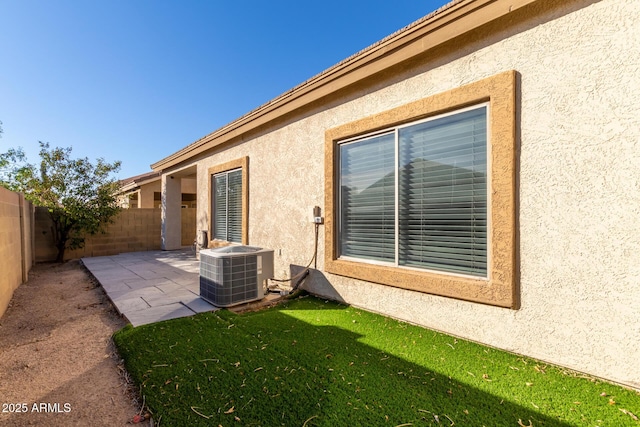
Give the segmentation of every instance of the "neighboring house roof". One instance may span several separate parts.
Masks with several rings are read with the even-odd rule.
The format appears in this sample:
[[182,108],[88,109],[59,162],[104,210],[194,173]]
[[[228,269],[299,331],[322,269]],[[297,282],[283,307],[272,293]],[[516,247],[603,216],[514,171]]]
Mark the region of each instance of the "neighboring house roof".
[[372,76],[377,73],[430,50],[448,41],[538,0],[455,0],[372,45],[349,57],[243,116],[150,166],[155,171],[161,171],[175,166],[219,145],[239,137],[255,129],[322,98]]
[[156,172],[152,171],[147,173],[138,175],[124,179],[119,181],[119,186],[120,188],[119,193],[125,193],[136,189],[140,186],[144,184],[152,182],[160,179],[160,172]]

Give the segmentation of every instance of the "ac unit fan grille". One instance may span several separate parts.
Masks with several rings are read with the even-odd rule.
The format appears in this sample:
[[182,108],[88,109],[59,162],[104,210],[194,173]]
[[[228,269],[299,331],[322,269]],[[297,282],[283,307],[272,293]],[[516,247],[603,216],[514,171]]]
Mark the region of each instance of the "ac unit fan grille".
[[245,256],[225,258],[212,258],[210,262],[201,262],[201,266],[200,293],[203,298],[219,306],[228,306],[257,298],[257,258],[254,254]]

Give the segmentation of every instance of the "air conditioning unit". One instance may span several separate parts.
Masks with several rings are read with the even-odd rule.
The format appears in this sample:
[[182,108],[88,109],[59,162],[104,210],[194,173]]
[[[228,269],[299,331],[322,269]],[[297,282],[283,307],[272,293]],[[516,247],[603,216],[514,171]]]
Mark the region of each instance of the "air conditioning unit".
[[250,246],[228,246],[223,248],[206,249],[200,250],[200,296],[207,301],[218,307],[227,307],[256,300],[263,299],[267,280],[273,277],[273,250]]

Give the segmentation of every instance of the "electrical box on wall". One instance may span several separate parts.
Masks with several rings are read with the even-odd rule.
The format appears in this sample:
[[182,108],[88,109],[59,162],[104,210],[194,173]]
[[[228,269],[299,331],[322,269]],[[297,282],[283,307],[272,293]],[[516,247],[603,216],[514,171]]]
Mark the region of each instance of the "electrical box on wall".
[[316,224],[323,224],[323,218],[321,215],[321,209],[319,206],[315,206],[313,209],[313,222]]

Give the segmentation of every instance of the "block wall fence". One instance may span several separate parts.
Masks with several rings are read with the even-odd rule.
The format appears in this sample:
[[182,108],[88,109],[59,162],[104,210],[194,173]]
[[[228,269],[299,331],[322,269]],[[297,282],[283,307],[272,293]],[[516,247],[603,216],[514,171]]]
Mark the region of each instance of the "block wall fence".
[[[65,260],[88,257],[115,255],[121,253],[157,250],[161,250],[161,208],[143,208],[141,209],[125,209],[120,212],[112,224],[107,225],[105,234],[99,233],[92,236],[87,236],[84,247],[76,250],[67,250],[65,254]],[[35,261],[40,262],[49,262],[55,260],[57,252],[53,239],[52,223],[45,208],[36,207],[35,212]],[[182,209],[182,244],[186,246],[192,244],[195,237],[195,209]]]
[[[28,280],[28,275],[35,262],[50,262],[55,260],[57,252],[53,240],[53,226],[45,208],[35,207],[21,195],[0,187],[0,317],[4,314],[16,289]],[[120,212],[113,223],[108,225],[104,234],[100,233],[86,238],[85,246],[80,249],[66,251],[65,260],[86,257],[103,256],[129,252],[161,250],[161,208],[149,209],[127,209]],[[182,244],[186,246],[192,244],[196,234],[195,209],[182,209]]]
[[[67,250],[65,254],[65,260],[86,257],[113,255],[125,252],[160,250],[160,208],[150,208],[148,209],[125,209],[120,212],[112,224],[107,225],[106,232],[87,236],[83,248],[72,250]],[[54,261],[57,253],[53,238],[53,225],[45,208],[38,207],[35,209],[36,261],[41,262]]]
[[27,281],[29,272],[34,263],[34,212],[32,204],[24,199],[22,194],[15,193],[0,187],[0,317],[5,312],[16,288],[21,284]]

